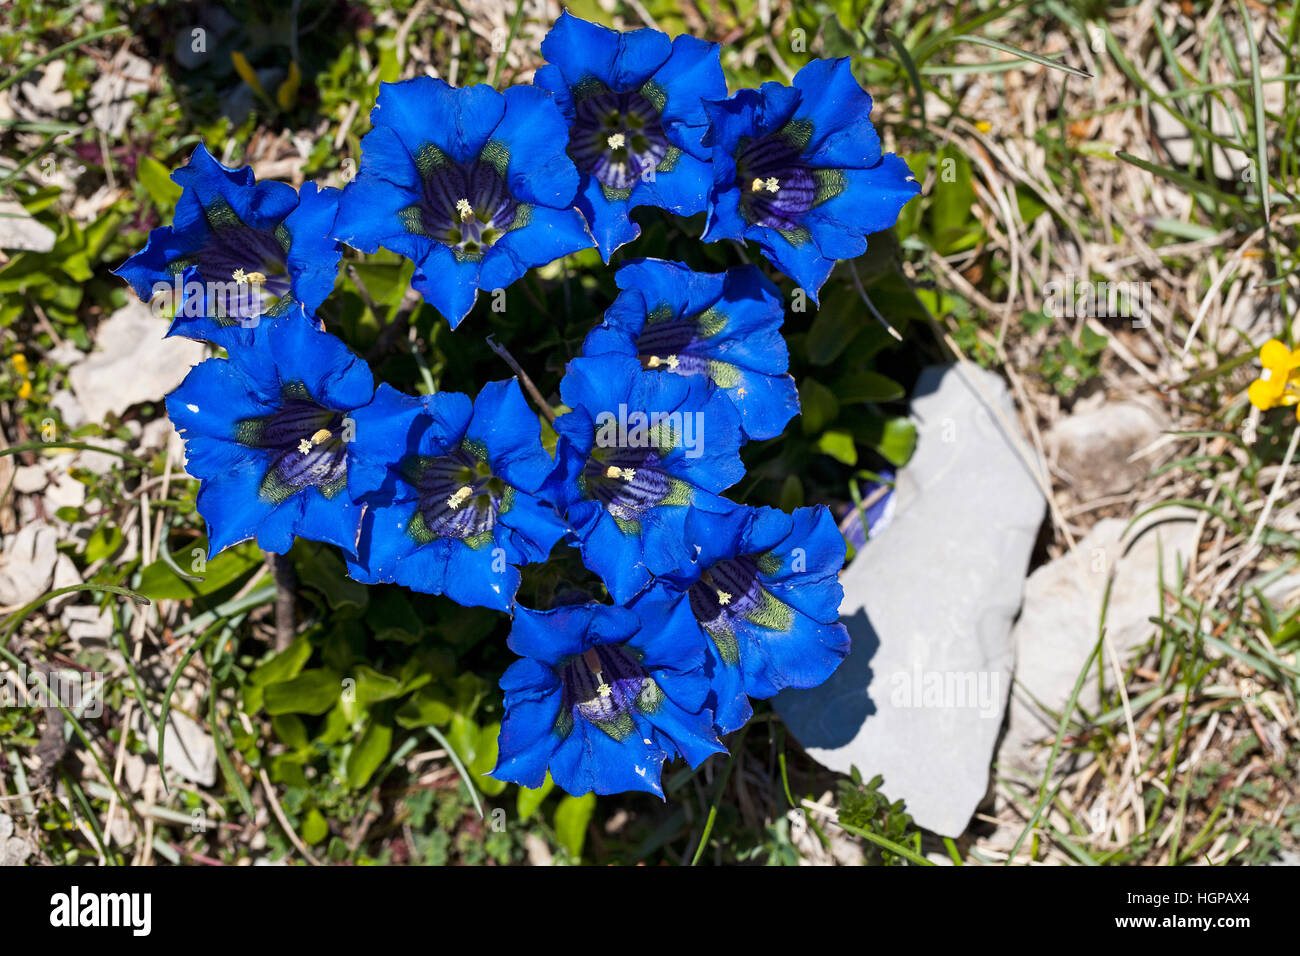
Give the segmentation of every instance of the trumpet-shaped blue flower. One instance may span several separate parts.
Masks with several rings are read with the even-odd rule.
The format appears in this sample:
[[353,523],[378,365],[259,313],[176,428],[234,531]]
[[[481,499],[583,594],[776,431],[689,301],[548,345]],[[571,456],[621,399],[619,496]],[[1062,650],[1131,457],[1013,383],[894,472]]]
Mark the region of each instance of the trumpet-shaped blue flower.
[[564,13],[541,44],[548,65],[536,71],[535,84],[554,93],[569,125],[568,151],[582,175],[577,204],[589,223],[605,262],[617,247],[638,237],[640,229],[628,216],[630,208],[649,204],[685,216],[704,211],[710,182],[709,150],[700,144],[707,122],[701,100],[725,97],[726,85],[719,61],[719,46],[683,34],[672,41],[664,34],[649,28],[620,33]]
[[622,608],[588,604],[540,612],[518,607],[508,645],[520,657],[501,677],[505,709],[499,737],[499,759],[492,776],[533,788],[542,786],[548,768],[555,783],[570,794],[608,794],[640,789],[663,796],[660,780],[663,763],[681,753],[693,768],[713,753],[725,752],[712,728],[712,714],[704,707],[708,692],[703,645],[688,635],[639,629],[636,615]]
[[799,71],[790,88],[770,81],[757,90],[743,90],[725,100],[704,103],[711,124],[704,141],[712,146],[713,178],[705,240],[753,239],[774,264],[814,298],[838,259],[853,259],[866,251],[866,235],[892,227],[902,207],[921,190],[904,161],[895,154],[882,154],[879,139],[869,119],[872,100],[853,78],[847,58],[813,61]]
[[210,554],[252,537],[266,550],[280,554],[290,549],[295,535],[335,544],[349,553],[355,550],[362,510],[347,493],[348,473],[368,451],[352,441],[356,427],[351,414],[371,401],[374,389],[371,371],[342,342],[319,329],[299,308],[283,318],[248,330],[240,348],[232,350],[228,359],[209,359],[197,365],[167,398],[168,414],[186,443],[187,471],[202,482],[196,506],[207,522]]
[[702,521],[692,515],[686,522],[686,538],[695,545],[694,559],[656,581],[631,604],[646,631],[703,638],[710,656],[711,700],[720,734],[740,728],[753,713],[747,697],[766,699],[786,688],[810,688],[824,683],[850,649],[847,630],[838,620],[843,591],[837,579],[846,548],[829,511],[822,505],[787,513],[768,508],[735,508],[730,514]]
[[234,169],[221,165],[200,143],[186,165],[173,172],[172,178],[182,189],[172,224],[152,230],[145,249],[128,259],[117,271],[144,301],[168,292],[175,317],[169,333],[227,344],[241,335],[231,329],[255,325],[261,317],[273,318],[291,313],[298,303],[311,315],[332,291],[341,254],[341,246],[329,237],[341,191],[305,183],[300,193],[281,181],[257,182],[250,166]]
[[707,527],[706,513],[725,511],[733,506],[716,495],[744,475],[738,452],[741,441],[739,416],[721,391],[711,395],[703,378],[645,373],[635,358],[614,354],[573,359],[561,384],[561,398],[572,410],[556,419],[555,428],[561,439],[557,451],[557,470],[547,487],[574,529],[586,566],[599,574],[616,602],[625,603],[645,586],[652,575],[678,566],[689,557],[686,515],[698,511]]
[[593,244],[582,217],[573,205],[578,183],[578,172],[563,150],[568,137],[563,117],[549,94],[536,87],[515,86],[502,93],[484,85],[456,89],[439,79],[423,76],[394,84],[383,84],[371,117],[373,128],[362,141],[363,158],[357,178],[344,189],[335,226],[336,237],[366,253],[384,246],[415,261],[413,287],[455,327],[473,307],[479,289],[492,290],[508,286],[532,268]]
[[348,560],[350,575],[364,583],[395,582],[422,592],[444,594],[463,605],[509,610],[520,582],[519,565],[543,561],[568,528],[548,503],[535,495],[555,466],[541,444],[538,418],[527,405],[514,380],[486,384],[472,404],[466,395],[441,392],[418,400],[381,384],[371,404],[355,412],[357,447],[367,450],[348,476],[353,497],[369,501],[356,558]]
[[788,371],[788,351],[779,330],[784,314],[777,288],[753,266],[735,267],[722,274],[697,274],[681,263],[650,259],[630,262],[615,274],[617,285],[623,290],[604,315],[603,322],[588,335],[583,347],[583,355],[620,354],[636,357],[644,370],[702,377],[711,389],[724,392],[738,412],[747,439],[768,439],[779,435],[799,409],[797,389]]

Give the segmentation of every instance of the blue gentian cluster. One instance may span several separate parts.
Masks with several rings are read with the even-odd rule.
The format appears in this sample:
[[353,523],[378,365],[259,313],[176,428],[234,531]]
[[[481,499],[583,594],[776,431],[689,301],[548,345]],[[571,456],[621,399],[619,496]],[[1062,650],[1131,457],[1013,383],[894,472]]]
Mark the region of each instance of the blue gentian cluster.
[[[470,312],[479,290],[503,289],[535,267],[593,245],[604,259],[640,233],[629,209],[648,204],[681,215],[707,213],[705,240],[755,240],[769,262],[814,297],[836,260],[862,254],[869,233],[888,228],[919,188],[898,156],[883,155],[869,119],[871,103],[844,59],[810,62],[788,87],[771,83],[727,97],[718,45],[643,29],[619,34],[564,13],[542,45],[546,63],[531,86],[454,88],[429,76],[381,86],[357,177],[342,191],[256,181],[250,169],[229,170],[200,146],[173,178],[184,188],[173,225],[159,229],[119,271],[144,299],[163,294],[174,317],[171,332],[210,342],[226,351],[194,368],[166,404],[184,438],[212,553],[252,537],[265,550],[283,554],[298,537],[336,545],[359,582],[390,582],[513,615],[509,646],[520,658],[506,670],[497,778],[537,788],[547,775],[570,794],[661,790],[661,765],[679,755],[696,767],[752,716],[751,700],[821,684],[847,654],[849,637],[838,620],[845,542],[824,505],[786,512],[738,505],[721,494],[743,477],[742,443],[778,437],[800,408],[782,337],[782,295],[755,265],[702,275],[675,261],[631,260],[617,271],[618,296],[565,369],[554,454],[543,448],[539,418],[514,380],[487,383],[476,397],[444,392],[414,397],[375,381],[369,368],[315,318],[334,285],[344,245],[368,254],[382,246],[414,261],[413,287],[454,327]],[[561,542],[577,549],[610,598],[535,610],[515,604],[522,566],[544,561]]]

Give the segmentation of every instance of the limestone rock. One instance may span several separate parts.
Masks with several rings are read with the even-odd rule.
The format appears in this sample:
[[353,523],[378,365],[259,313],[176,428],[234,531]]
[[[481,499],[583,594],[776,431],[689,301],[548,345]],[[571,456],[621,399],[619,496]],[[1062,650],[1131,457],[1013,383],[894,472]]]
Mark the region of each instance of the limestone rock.
[[[1196,544],[1197,511],[1173,507],[1151,512],[1125,536],[1126,521],[1108,518],[1098,523],[1073,551],[1037,569],[1026,582],[1023,608],[1012,634],[1016,652],[1016,669],[1007,732],[999,748],[999,765],[1037,776],[1042,774],[1059,721],[1048,714],[1064,710],[1076,681],[1098,640],[1102,602],[1108,580],[1113,578],[1105,622],[1108,639],[1123,667],[1132,651],[1146,641],[1156,628],[1148,619],[1159,613],[1158,570],[1162,560],[1165,581],[1173,580],[1179,563],[1185,566]],[[1079,697],[1081,707],[1095,710],[1098,700],[1095,663]],[[1111,664],[1108,656],[1104,662],[1109,677]]]
[[1080,498],[1085,501],[1122,492],[1130,488],[1150,470],[1151,462],[1145,458],[1129,459],[1158,439],[1165,424],[1159,413],[1146,405],[1135,401],[1115,401],[1063,418],[1052,427],[1045,437],[1047,452],[1055,460],[1057,468],[1069,479]]
[[883,793],[903,801],[918,824],[943,835],[960,835],[987,790],[993,749],[1002,720],[1012,669],[1011,623],[1019,606],[1025,573],[1045,507],[1039,484],[1018,448],[1026,446],[1024,435],[1008,436],[1006,422],[1018,430],[1014,409],[1000,377],[978,369],[940,366],[925,369],[917,383],[911,411],[918,424],[917,453],[897,477],[897,511],[892,523],[867,545],[842,576],[846,596],[840,612],[854,642],[849,656],[825,685],[808,691],[786,691],[775,702],[797,740],[822,764],[841,773],[856,765],[865,778],[884,775]]
[[89,422],[100,423],[110,415],[120,416],[131,406],[144,402],[159,402],[181,382],[192,366],[204,358],[207,348],[201,343],[179,338],[164,338],[168,325],[167,320],[154,316],[147,304],[133,301],[112,315],[97,331],[96,340],[99,349],[68,370],[69,383]]

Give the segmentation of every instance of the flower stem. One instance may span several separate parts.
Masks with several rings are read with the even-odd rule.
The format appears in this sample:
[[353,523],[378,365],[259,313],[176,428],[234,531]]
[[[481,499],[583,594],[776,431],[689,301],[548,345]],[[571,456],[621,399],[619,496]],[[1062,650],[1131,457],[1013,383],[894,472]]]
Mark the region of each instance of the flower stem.
[[282,554],[272,554],[271,558],[273,575],[276,586],[275,619],[275,649],[277,653],[288,648],[295,638],[294,600],[296,585],[296,576],[292,565],[287,556]]
[[531,379],[507,349],[494,340],[493,336],[489,335],[485,338],[489,348],[509,365],[524,389],[550,423],[554,423],[556,416],[554,411],[550,405],[544,398]]

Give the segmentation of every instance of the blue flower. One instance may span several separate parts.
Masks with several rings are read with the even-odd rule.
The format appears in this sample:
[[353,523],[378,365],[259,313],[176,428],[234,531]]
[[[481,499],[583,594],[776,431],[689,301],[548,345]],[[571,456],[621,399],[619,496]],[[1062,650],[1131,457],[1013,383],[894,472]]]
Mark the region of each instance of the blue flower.
[[892,227],[903,205],[921,191],[904,161],[895,154],[882,155],[879,140],[869,118],[872,100],[854,81],[847,58],[812,61],[798,72],[791,88],[770,81],[757,90],[743,90],[723,101],[704,103],[711,125],[704,141],[712,147],[713,179],[705,241],[754,239],[772,263],[815,298],[837,260],[854,258],[866,251],[866,235]]
[[553,92],[569,124],[568,151],[582,175],[577,205],[589,223],[605,262],[616,248],[640,235],[639,227],[628,218],[630,208],[649,204],[687,217],[704,210],[710,181],[709,150],[700,144],[707,122],[701,99],[723,98],[727,93],[717,45],[682,34],[670,42],[667,35],[647,28],[620,33],[564,13],[543,41],[542,52],[549,64],[538,70],[533,83]]
[[348,476],[352,497],[369,501],[356,559],[348,560],[350,574],[362,583],[395,582],[425,593],[445,594],[462,605],[510,609],[520,582],[519,564],[544,561],[567,527],[550,505],[535,495],[555,466],[541,444],[539,422],[513,380],[486,384],[474,401],[459,393],[436,393],[418,400],[381,384],[371,404],[355,412],[357,447],[368,451]]
[[689,538],[684,536],[687,513],[726,511],[733,506],[715,494],[738,481],[744,472],[738,453],[741,437],[738,415],[723,392],[709,393],[703,378],[645,373],[635,358],[613,354],[573,359],[560,386],[561,398],[572,410],[557,418],[557,471],[548,484],[548,494],[565,513],[578,540],[586,566],[599,574],[616,602],[625,603],[647,584],[652,574],[670,570],[689,558]]
[[233,169],[220,165],[200,143],[187,164],[174,172],[172,178],[183,190],[171,225],[152,230],[146,248],[129,259],[114,273],[127,280],[140,298],[148,302],[159,293],[172,289],[171,304],[176,313],[169,333],[227,344],[240,336],[231,329],[256,325],[259,318],[290,314],[298,303],[311,315],[332,291],[342,248],[329,237],[341,191],[319,188],[309,181],[299,193],[281,181],[256,182],[251,166]]
[[336,237],[368,254],[383,246],[416,262],[412,286],[455,327],[472,308],[479,290],[506,288],[532,268],[594,244],[581,215],[573,206],[578,174],[563,149],[568,136],[562,115],[549,94],[539,88],[516,86],[501,93],[485,85],[457,89],[438,79],[422,76],[395,84],[383,84],[371,117],[373,128],[362,141],[363,158],[357,178],[344,189],[334,230]]
[[725,752],[712,728],[712,714],[703,707],[708,693],[703,644],[682,635],[639,630],[636,615],[622,608],[588,604],[540,612],[518,607],[507,645],[522,658],[511,665],[501,679],[505,710],[499,737],[499,759],[492,776],[533,788],[542,786],[548,767],[554,783],[572,795],[609,794],[639,789],[663,796],[660,781],[662,764],[681,753],[693,768],[713,753]]
[[332,543],[349,552],[355,550],[362,508],[353,503],[346,489],[348,473],[367,451],[351,441],[356,427],[350,415],[370,402],[374,389],[371,371],[342,342],[318,328],[299,308],[281,320],[260,323],[226,359],[209,359],[196,366],[167,400],[168,415],[186,443],[187,471],[202,482],[196,506],[208,524],[209,550],[211,555],[253,536],[264,550],[282,554],[291,547],[295,536]]
[[754,266],[736,267],[722,274],[697,274],[681,263],[650,259],[631,261],[615,274],[617,285],[623,290],[604,315],[603,323],[589,334],[583,346],[583,355],[622,354],[637,357],[644,369],[704,378],[712,390],[723,391],[738,411],[746,439],[776,438],[799,409],[798,393],[788,369],[788,350],[779,330],[784,314],[777,288]]
[[845,557],[845,545],[827,508],[819,506],[788,514],[771,508],[737,508],[721,519],[711,515],[706,523],[688,517],[685,533],[698,552],[690,562],[660,578],[629,606],[639,615],[644,631],[704,637],[710,659],[710,676],[714,696],[709,700],[720,734],[740,728],[753,713],[747,697],[766,699],[786,688],[810,688],[825,682],[849,651],[848,630],[837,621],[844,591],[836,578]]

